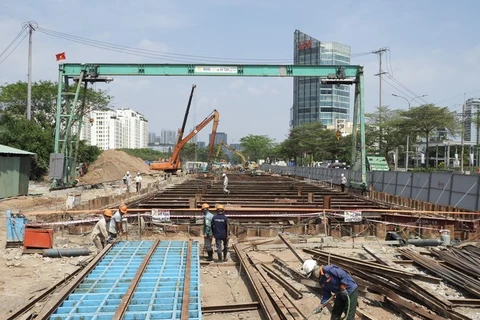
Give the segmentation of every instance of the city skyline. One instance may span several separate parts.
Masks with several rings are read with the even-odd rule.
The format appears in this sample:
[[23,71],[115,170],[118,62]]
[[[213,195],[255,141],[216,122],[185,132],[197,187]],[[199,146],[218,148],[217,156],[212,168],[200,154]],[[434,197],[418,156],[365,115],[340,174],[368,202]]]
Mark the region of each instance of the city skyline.
[[[466,93],[467,98],[478,96],[480,92],[475,76],[480,70],[480,47],[476,35],[478,24],[475,14],[480,7],[479,1],[465,0],[460,3],[426,0],[420,2],[411,0],[391,2],[372,0],[365,2],[346,0],[322,3],[311,0],[305,1],[303,6],[291,6],[285,1],[260,1],[222,2],[209,0],[184,6],[176,3],[144,0],[132,15],[130,4],[92,1],[77,3],[69,1],[22,1],[4,0],[0,17],[0,38],[5,47],[15,39],[25,22],[34,21],[36,26],[32,40],[33,46],[32,81],[58,81],[58,64],[54,55],[64,52],[66,59],[60,62],[99,63],[221,63],[293,64],[292,33],[296,30],[302,30],[320,40],[349,44],[351,48],[351,64],[365,66],[365,104],[367,113],[374,112],[379,103],[379,66],[378,55],[373,53],[381,48],[388,48],[383,56],[382,105],[397,109],[408,109],[408,103],[392,96],[392,93],[408,98],[429,94],[423,98],[412,101],[412,107],[428,102],[460,112]],[[136,109],[148,119],[152,128],[177,129],[181,124],[192,83],[197,85],[187,126],[191,128],[215,108],[221,113],[219,130],[227,131],[232,142],[250,134],[268,136],[279,142],[284,140],[289,130],[290,110],[293,101],[292,78],[210,77],[117,77],[107,84],[98,83],[93,86],[114,96],[113,105]],[[27,81],[28,67],[28,39],[22,34],[0,59],[0,84]],[[86,4],[90,9],[90,14],[83,17],[83,21],[89,28],[71,23],[71,18],[64,12],[81,12]],[[241,16],[231,15],[238,11],[248,11],[251,15],[247,24]],[[208,132],[199,132],[198,139],[207,141]],[[118,17],[131,16],[129,23],[123,23]],[[350,9],[338,12],[338,6]],[[336,12],[331,15],[324,12]]]

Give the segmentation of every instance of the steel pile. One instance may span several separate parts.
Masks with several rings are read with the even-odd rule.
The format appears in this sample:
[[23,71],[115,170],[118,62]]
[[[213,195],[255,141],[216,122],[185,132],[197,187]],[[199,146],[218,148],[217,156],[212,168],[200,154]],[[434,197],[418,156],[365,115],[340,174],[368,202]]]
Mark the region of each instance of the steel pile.
[[386,259],[378,257],[373,250],[367,248],[366,251],[375,258],[376,261],[355,259],[317,249],[303,249],[303,251],[309,254],[321,264],[333,264],[337,265],[351,273],[362,291],[370,292],[382,295],[385,302],[406,317],[412,319],[412,314],[418,315],[426,319],[438,320],[443,319],[464,320],[471,319],[463,315],[453,309],[454,304],[445,298],[428,289],[422,282],[426,282],[439,284],[441,279],[418,273],[413,273],[396,268],[394,263]]

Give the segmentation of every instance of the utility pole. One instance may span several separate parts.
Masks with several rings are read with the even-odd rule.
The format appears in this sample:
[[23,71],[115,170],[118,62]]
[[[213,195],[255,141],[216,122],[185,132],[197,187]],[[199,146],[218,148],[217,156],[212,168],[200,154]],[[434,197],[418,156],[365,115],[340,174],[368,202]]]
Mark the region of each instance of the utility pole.
[[462,108],[462,117],[461,126],[462,124],[461,133],[461,156],[460,161],[461,169],[461,173],[464,174],[464,145],[465,125],[465,116],[466,98],[465,100],[466,93],[464,93],[464,102]]
[[379,148],[380,152],[382,152],[383,142],[383,138],[382,117],[382,75],[387,73],[388,72],[383,72],[382,65],[382,56],[385,52],[389,50],[389,48],[385,47],[384,47],[372,52],[373,53],[378,55],[379,57],[379,70],[377,74],[374,75],[379,77],[379,131],[380,135],[379,140]]
[[32,36],[34,29],[33,25],[29,21],[28,25],[29,31],[29,39],[28,60],[28,74],[27,95],[27,120],[31,120],[31,104],[32,82]]

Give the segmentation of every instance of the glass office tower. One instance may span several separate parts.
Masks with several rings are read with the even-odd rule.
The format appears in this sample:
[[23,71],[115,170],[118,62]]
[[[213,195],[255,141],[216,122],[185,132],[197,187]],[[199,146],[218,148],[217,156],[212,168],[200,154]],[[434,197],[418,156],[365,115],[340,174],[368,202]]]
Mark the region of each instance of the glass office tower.
[[[308,77],[294,77],[293,105],[290,114],[290,129],[304,123],[320,122],[325,125],[334,125],[337,119],[344,119],[348,121],[350,117],[350,85],[327,85],[321,84],[320,78]],[[294,35],[294,65],[346,65],[350,64],[350,47],[345,45],[334,42],[322,42],[296,29]]]

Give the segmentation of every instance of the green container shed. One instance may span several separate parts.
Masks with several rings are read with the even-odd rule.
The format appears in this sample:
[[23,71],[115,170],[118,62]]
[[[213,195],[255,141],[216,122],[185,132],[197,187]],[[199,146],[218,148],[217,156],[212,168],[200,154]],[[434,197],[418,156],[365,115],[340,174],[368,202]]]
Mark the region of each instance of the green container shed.
[[10,147],[4,145],[0,145],[0,199],[8,197],[24,195],[28,195],[31,160],[35,154],[30,152]]

